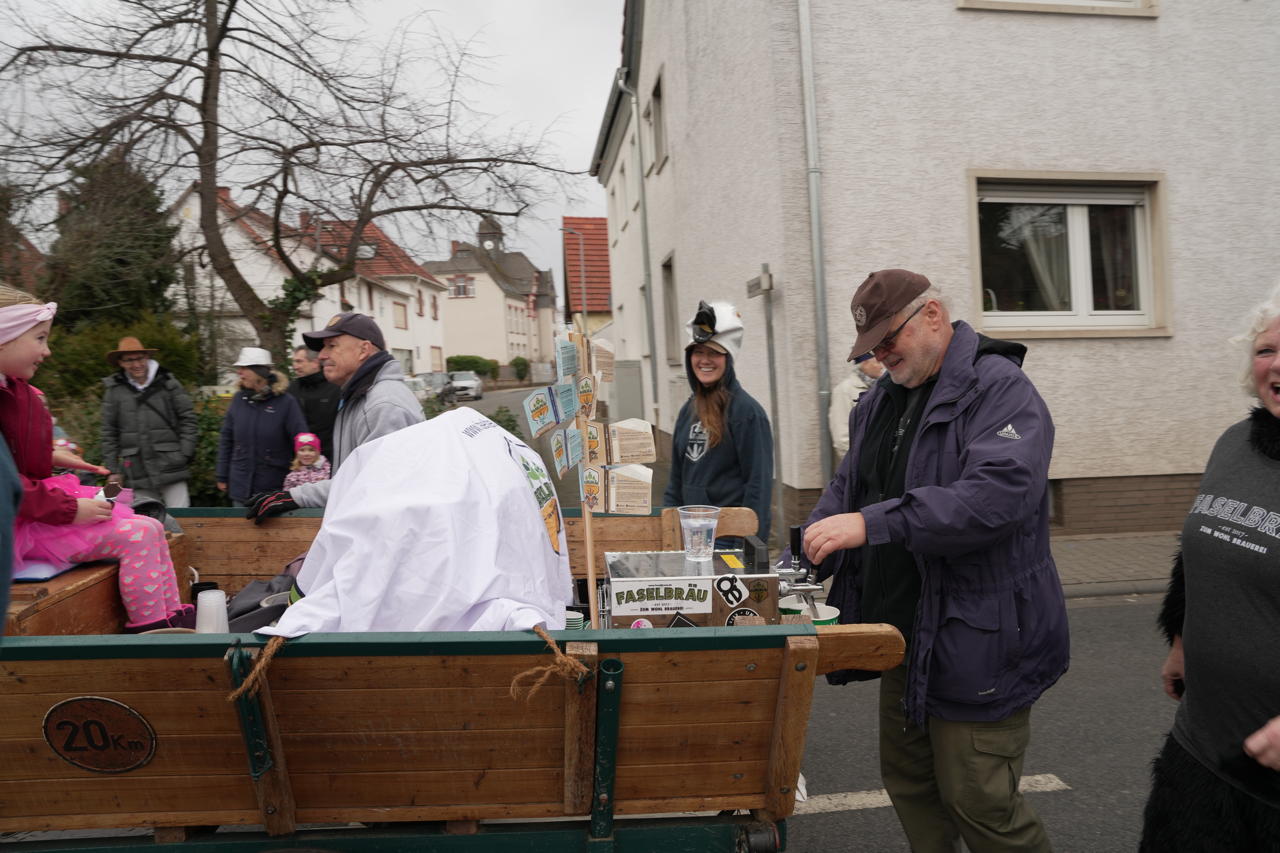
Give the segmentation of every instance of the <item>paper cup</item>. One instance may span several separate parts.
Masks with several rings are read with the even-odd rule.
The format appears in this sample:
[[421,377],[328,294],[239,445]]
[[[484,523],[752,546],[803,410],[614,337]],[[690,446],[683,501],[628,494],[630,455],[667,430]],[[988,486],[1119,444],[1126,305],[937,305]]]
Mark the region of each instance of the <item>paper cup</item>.
[[[809,615],[812,619],[812,614],[807,604],[798,596],[789,596],[779,600],[779,612],[783,614],[802,614]],[[813,620],[814,625],[831,625],[838,624],[839,616],[839,609],[823,603],[816,603],[819,617]]]
[[201,591],[197,599],[196,608],[196,622],[195,629],[197,633],[225,633],[229,631],[226,593],[219,589]]

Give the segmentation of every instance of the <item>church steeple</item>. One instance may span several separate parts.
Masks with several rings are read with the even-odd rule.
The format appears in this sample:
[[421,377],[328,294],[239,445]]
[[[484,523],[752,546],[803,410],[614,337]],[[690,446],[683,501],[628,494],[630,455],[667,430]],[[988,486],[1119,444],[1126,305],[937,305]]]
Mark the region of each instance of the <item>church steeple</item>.
[[481,221],[477,233],[477,243],[482,249],[491,253],[498,253],[504,251],[503,244],[503,230],[496,220],[486,214]]

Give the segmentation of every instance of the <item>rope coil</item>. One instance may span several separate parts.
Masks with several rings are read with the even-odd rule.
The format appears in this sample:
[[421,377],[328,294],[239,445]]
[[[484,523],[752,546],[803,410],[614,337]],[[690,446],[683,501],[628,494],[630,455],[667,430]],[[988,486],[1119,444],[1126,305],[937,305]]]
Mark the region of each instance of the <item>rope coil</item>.
[[[510,684],[510,694],[513,699],[530,702],[540,689],[557,673],[564,679],[576,681],[580,684],[591,675],[590,670],[581,662],[565,654],[558,646],[542,625],[535,625],[533,631],[546,642],[554,654],[554,661],[543,666],[534,667],[515,676]],[[532,684],[525,686],[524,681],[533,679]]]

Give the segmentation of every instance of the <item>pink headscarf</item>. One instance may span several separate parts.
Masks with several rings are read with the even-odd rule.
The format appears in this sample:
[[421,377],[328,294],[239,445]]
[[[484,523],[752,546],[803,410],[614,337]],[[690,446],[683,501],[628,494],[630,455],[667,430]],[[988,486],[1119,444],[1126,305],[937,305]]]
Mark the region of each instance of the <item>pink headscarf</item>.
[[0,307],[0,344],[12,341],[40,323],[52,319],[56,313],[57,303],[51,302],[43,305],[23,304]]

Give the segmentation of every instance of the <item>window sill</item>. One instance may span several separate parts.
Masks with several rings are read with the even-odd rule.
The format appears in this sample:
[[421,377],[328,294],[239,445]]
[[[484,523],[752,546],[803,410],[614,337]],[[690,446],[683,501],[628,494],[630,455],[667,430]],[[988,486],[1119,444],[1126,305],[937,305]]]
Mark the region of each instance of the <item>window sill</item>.
[[1166,326],[1137,328],[1129,327],[1069,327],[1049,329],[1021,329],[1012,327],[987,326],[977,329],[982,333],[995,338],[1020,340],[1041,339],[1131,338],[1165,338],[1174,336],[1172,329]]
[[1155,18],[1159,16],[1158,8],[1153,0],[1143,8],[1130,8],[1106,6],[1092,6],[1050,2],[1035,2],[1035,0],[957,0],[957,9],[999,11],[1054,13],[1064,14]]

